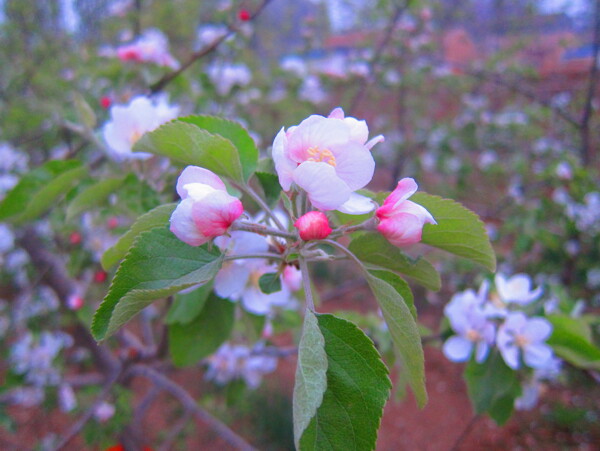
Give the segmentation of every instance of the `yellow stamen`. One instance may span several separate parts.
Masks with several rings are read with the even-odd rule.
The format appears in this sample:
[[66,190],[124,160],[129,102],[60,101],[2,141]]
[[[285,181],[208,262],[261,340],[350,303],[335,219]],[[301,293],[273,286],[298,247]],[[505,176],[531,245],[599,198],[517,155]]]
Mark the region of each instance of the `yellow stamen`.
[[516,335],[515,336],[514,341],[515,345],[519,347],[523,347],[529,344],[529,339],[525,336],[518,334]]
[[325,162],[329,164],[334,167],[337,165],[335,157],[332,152],[328,149],[321,149],[317,146],[313,146],[308,149],[307,152],[310,156],[306,161],[321,162]]
[[474,342],[478,341],[481,337],[479,333],[476,331],[472,329],[469,329],[466,335],[468,340]]
[[141,137],[143,134],[143,133],[136,130],[130,136],[129,140],[131,144],[132,145],[136,143]]

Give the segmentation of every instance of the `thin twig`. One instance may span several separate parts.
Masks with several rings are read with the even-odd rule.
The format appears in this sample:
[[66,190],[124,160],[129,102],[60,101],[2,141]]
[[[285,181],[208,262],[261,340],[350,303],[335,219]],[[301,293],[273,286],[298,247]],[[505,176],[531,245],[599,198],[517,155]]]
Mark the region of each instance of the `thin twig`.
[[469,434],[475,425],[482,417],[478,414],[475,414],[463,430],[453,445],[450,449],[450,451],[458,451],[459,447]]
[[218,419],[214,417],[208,412],[198,405],[193,397],[182,387],[164,375],[150,367],[138,364],[133,366],[129,370],[130,374],[146,378],[178,399],[185,409],[189,410],[197,419],[207,424],[217,432],[222,439],[237,449],[249,451],[255,449],[226,425]]
[[[386,48],[389,44],[398,23],[408,5],[410,0],[406,0],[402,5],[397,5],[388,23],[382,39],[369,62],[370,69],[374,72],[380,61]],[[350,104],[349,112],[353,113],[355,109],[360,103],[365,94],[368,87],[372,80],[372,77],[365,77],[356,92]]]
[[600,62],[600,0],[596,0],[594,20],[593,49],[593,56],[589,74],[588,88],[580,126],[581,140],[581,158],[583,163],[587,165],[592,160],[590,141],[590,125],[593,109],[593,102],[597,88],[599,71],[598,66]]
[[[191,54],[187,60],[177,69],[164,75],[160,80],[150,86],[150,92],[154,94],[161,91],[172,81],[180,75],[197,61],[213,52],[227,39],[237,33],[237,29],[231,24],[227,26],[227,32],[213,41],[205,47]],[[263,0],[262,4],[250,16],[249,21],[255,20],[261,13],[271,0]]]
[[243,222],[237,222],[232,225],[232,230],[237,230],[246,231],[262,235],[270,235],[277,236],[292,240],[297,239],[297,235],[292,233],[281,230],[275,229],[262,224],[249,223]]
[[247,184],[241,185],[235,185],[240,189],[246,192],[265,212],[273,221],[280,230],[285,232],[287,229],[282,223],[272,210],[262,198]]
[[224,261],[229,261],[241,259],[253,259],[257,258],[268,259],[284,260],[283,256],[279,254],[265,253],[257,253],[255,254],[238,254],[224,257]]
[[123,370],[119,369],[110,376],[100,394],[96,398],[93,403],[79,418],[68,430],[62,437],[58,444],[53,449],[53,451],[58,451],[66,447],[69,443],[82,429],[85,425],[93,416],[96,410],[100,405],[110,394],[113,387],[118,380]]
[[190,410],[185,410],[183,414],[176,424],[171,428],[167,436],[162,443],[158,449],[158,451],[167,451],[171,450],[174,443],[176,439],[180,436],[182,431],[189,421],[190,417],[192,414]]
[[579,129],[581,125],[578,119],[564,109],[555,105],[550,101],[539,97],[536,93],[519,82],[508,80],[499,74],[487,71],[471,69],[463,66],[461,69],[464,73],[478,79],[496,84],[531,100],[546,108],[550,109],[553,113],[565,120],[569,124]]

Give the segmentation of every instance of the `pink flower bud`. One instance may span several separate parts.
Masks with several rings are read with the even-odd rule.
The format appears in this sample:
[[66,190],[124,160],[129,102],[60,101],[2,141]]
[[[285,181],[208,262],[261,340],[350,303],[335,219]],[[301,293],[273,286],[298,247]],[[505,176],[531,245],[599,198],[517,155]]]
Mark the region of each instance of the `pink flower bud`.
[[84,303],[84,301],[82,297],[76,294],[73,294],[68,297],[67,302],[67,307],[72,310],[78,310],[82,308]]
[[224,235],[233,222],[243,213],[243,206],[240,200],[228,194],[225,185],[217,175],[206,169],[195,166],[188,166],[182,173],[177,182],[177,191],[182,199],[170,218],[170,229],[179,239],[192,246],[199,246],[218,236]]
[[78,232],[72,232],[69,237],[69,243],[73,245],[77,245],[81,243],[82,239],[82,235]]
[[325,239],[333,231],[329,225],[327,216],[323,213],[318,211],[310,211],[302,216],[294,223],[294,227],[298,228],[300,236],[305,241],[317,239]]
[[383,205],[376,210],[376,215],[380,222],[377,228],[379,232],[383,234],[386,239],[396,246],[400,247],[420,242],[422,237],[422,230],[425,223],[437,224],[432,215],[423,207],[407,199],[415,193],[418,187],[413,178],[404,178],[398,182],[398,186],[385,200]]
[[251,19],[251,15],[249,11],[245,9],[241,9],[238,13],[238,16],[239,20],[245,22],[250,20]]

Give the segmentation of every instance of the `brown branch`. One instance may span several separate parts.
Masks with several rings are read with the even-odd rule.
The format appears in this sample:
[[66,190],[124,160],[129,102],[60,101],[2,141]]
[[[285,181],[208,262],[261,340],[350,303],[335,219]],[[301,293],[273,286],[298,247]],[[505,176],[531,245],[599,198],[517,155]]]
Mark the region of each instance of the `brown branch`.
[[[228,38],[236,34],[238,30],[233,24],[228,24],[226,33],[205,47],[191,54],[185,62],[177,69],[164,75],[162,78],[150,86],[150,92],[154,94],[161,91],[172,81],[180,75],[197,61],[213,52]],[[263,0],[262,4],[250,15],[249,22],[254,20],[261,14],[264,9],[272,0]]]
[[598,82],[599,71],[598,66],[600,62],[600,0],[596,0],[594,20],[593,45],[593,56],[589,74],[589,80],[586,99],[580,125],[581,141],[581,158],[583,163],[587,165],[592,159],[592,150],[590,140],[590,126],[593,110],[593,102]]
[[[403,4],[397,5],[388,23],[382,39],[377,47],[373,56],[369,62],[372,71],[375,72],[375,68],[378,66],[379,62],[382,57],[385,50],[389,44],[399,21],[409,4],[410,0],[406,0]],[[372,81],[372,76],[370,77],[365,77],[362,81],[350,104],[349,112],[353,113],[362,100],[368,87]]]
[[[42,279],[57,295],[63,307],[67,308],[67,302],[69,297],[77,292],[77,285],[67,274],[63,262],[54,254],[47,250],[43,241],[31,225],[23,229],[17,241],[20,246],[27,252],[33,265],[39,273],[43,274]],[[77,322],[74,327],[73,336],[78,344],[90,350],[98,368],[106,374],[111,374],[118,370],[120,363],[107,347],[98,345],[86,327],[81,322]]]
[[192,413],[186,409],[181,417],[170,430],[167,436],[162,443],[158,449],[158,451],[167,451],[171,450],[174,443],[176,439],[180,437],[182,431],[189,421],[190,417]]
[[531,100],[546,108],[550,109],[553,113],[560,117],[570,124],[578,129],[581,127],[580,121],[574,116],[562,108],[552,104],[552,102],[548,100],[540,98],[535,92],[518,82],[508,80],[501,75],[487,71],[471,69],[462,66],[461,69],[464,73],[480,80],[492,83],[505,88]]
[[459,451],[459,447],[469,434],[475,425],[482,417],[480,414],[475,414],[471,419],[459,436],[450,449],[450,451]]
[[53,451],[58,451],[65,448],[69,443],[82,429],[85,425],[93,416],[96,410],[100,405],[110,394],[113,387],[122,373],[122,370],[119,368],[108,378],[101,393],[96,398],[93,403],[79,418],[62,437],[58,444],[53,449]]
[[254,450],[254,448],[222,422],[198,405],[193,397],[182,387],[161,373],[148,366],[139,364],[131,367],[129,370],[130,375],[143,377],[149,380],[178,399],[185,409],[189,411],[199,420],[207,424],[217,432],[221,438],[234,448],[247,451]]

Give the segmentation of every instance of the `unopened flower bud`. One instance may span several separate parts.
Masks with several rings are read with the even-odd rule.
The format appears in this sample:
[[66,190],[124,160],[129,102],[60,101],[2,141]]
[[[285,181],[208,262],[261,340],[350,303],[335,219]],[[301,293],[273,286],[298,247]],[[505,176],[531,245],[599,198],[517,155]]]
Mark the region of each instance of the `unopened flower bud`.
[[302,216],[294,223],[294,227],[298,228],[300,236],[304,241],[319,239],[325,239],[333,231],[329,225],[328,218],[324,213],[317,211],[310,211]]

